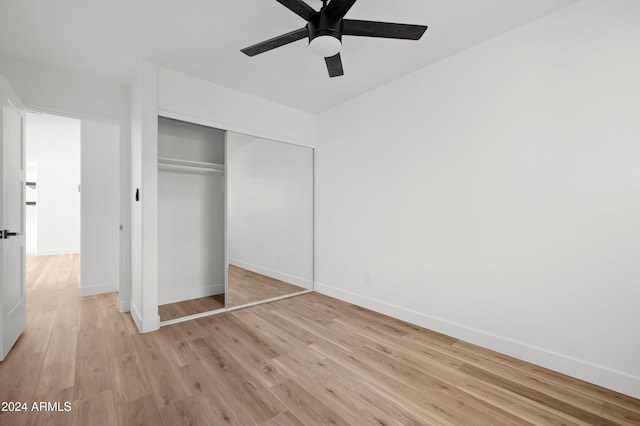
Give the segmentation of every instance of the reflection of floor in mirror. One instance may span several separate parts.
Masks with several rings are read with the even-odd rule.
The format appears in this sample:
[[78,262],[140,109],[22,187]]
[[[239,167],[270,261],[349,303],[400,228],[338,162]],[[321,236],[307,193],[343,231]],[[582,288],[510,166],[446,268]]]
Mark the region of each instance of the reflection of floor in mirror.
[[185,301],[161,305],[158,308],[161,321],[165,321],[186,316],[214,310],[224,308],[224,294],[219,294]]
[[[244,269],[230,264],[229,269],[229,307],[238,306],[306,290],[304,288]],[[162,305],[159,306],[160,321],[164,321],[219,309],[224,307],[224,294],[195,299]]]
[[242,305],[306,290],[307,289],[294,285],[263,275],[233,265],[229,265],[229,293],[228,306],[230,307]]

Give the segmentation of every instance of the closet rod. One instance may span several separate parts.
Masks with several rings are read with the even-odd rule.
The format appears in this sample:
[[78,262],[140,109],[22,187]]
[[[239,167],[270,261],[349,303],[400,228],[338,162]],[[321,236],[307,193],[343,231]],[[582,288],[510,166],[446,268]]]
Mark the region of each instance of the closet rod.
[[170,171],[181,171],[195,173],[224,173],[224,167],[204,167],[192,166],[169,164],[159,164],[158,166],[159,170]]

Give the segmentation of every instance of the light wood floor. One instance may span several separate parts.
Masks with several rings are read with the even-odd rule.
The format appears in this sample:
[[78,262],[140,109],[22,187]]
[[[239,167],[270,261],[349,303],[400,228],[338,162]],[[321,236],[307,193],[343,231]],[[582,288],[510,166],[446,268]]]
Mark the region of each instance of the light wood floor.
[[395,425],[399,424],[542,425],[640,425],[640,401],[340,301],[314,293],[165,327],[155,333],[138,334],[129,315],[117,313],[115,294],[79,298],[77,288],[78,257],[72,256],[54,256],[29,259],[28,322],[26,331],[0,368],[0,401],[72,401],[71,412],[0,413],[1,426],[53,424],[58,425],[244,425]]
[[229,296],[228,306],[232,307],[244,305],[250,303],[290,294],[302,291],[306,289],[301,287],[238,267],[233,265],[229,265],[228,274],[228,284]]
[[[229,307],[239,306],[305,290],[304,288],[244,269],[230,264],[228,273]],[[190,315],[216,310],[224,307],[224,294],[161,305],[159,307],[159,313],[161,321],[165,321]]]
[[224,298],[224,294],[210,296],[162,305],[158,307],[159,314],[161,322],[173,319],[215,310],[220,309],[225,307]]

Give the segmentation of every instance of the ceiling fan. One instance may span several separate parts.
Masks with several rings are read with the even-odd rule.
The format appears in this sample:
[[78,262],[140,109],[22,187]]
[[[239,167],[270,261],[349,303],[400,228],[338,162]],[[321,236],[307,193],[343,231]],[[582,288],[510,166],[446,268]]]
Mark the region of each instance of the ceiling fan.
[[318,12],[302,0],[276,0],[306,21],[308,25],[304,27],[248,47],[240,50],[248,56],[254,56],[299,40],[308,37],[310,50],[315,54],[324,57],[330,78],[343,75],[343,69],[340,54],[342,35],[398,39],[419,40],[426,30],[428,26],[359,20],[343,19],[356,0],[331,0],[327,5],[327,0],[322,0],[323,6]]

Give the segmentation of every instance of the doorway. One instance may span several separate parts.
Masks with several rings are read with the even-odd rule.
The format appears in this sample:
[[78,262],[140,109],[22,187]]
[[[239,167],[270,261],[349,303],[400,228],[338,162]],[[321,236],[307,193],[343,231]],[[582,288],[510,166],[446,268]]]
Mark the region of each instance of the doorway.
[[66,264],[72,262],[79,271],[77,275],[79,296],[88,296],[118,291],[120,278],[120,233],[121,229],[120,172],[120,152],[121,130],[118,124],[88,119],[73,118],[46,113],[28,112],[26,116],[25,132],[26,188],[25,198],[27,270],[29,270],[29,259],[44,256],[58,256],[60,261]]
[[81,134],[81,120],[48,114],[33,113],[29,112],[26,116],[26,242],[27,264],[31,257],[80,253],[80,222]]

